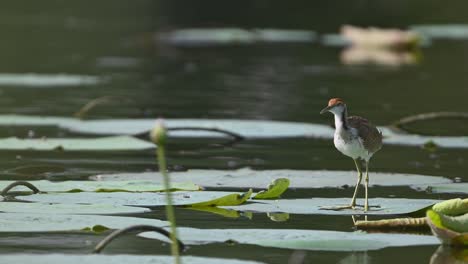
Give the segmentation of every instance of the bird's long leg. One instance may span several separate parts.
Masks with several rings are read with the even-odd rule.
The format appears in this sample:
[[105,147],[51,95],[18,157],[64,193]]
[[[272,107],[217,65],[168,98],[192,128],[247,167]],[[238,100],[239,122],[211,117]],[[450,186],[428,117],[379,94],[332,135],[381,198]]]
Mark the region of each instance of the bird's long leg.
[[366,164],[365,181],[365,200],[364,211],[368,211],[369,206],[368,203],[368,190],[369,180],[368,169],[369,165],[369,161],[366,161],[365,166]]
[[357,194],[362,178],[362,173],[358,160],[354,159],[353,159],[355,163],[357,170],[358,174],[358,178],[354,193],[350,204],[349,205],[333,206],[325,206],[319,208],[322,210],[332,210],[337,211],[347,209],[354,209],[356,206],[356,200]]
[[355,159],[353,159],[355,163],[358,174],[358,179],[356,184],[354,193],[350,204],[351,208],[354,208],[356,205],[356,199],[358,191],[362,178],[362,172],[359,165],[357,160]]

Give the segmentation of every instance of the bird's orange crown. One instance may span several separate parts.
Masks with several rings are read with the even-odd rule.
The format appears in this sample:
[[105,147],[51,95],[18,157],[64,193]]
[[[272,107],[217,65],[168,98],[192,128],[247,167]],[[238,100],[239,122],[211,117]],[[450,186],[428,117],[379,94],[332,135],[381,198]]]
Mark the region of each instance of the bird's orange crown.
[[329,100],[328,105],[328,106],[332,106],[336,105],[340,103],[344,104],[344,101],[340,98],[333,98]]

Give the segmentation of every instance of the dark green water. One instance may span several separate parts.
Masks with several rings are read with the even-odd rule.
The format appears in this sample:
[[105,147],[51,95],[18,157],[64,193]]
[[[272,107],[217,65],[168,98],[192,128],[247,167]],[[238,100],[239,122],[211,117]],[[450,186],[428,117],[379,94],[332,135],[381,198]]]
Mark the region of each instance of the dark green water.
[[[227,3],[212,1],[197,2],[136,0],[92,1],[5,1],[0,11],[0,73],[61,73],[102,76],[107,82],[92,86],[44,87],[0,86],[0,113],[70,116],[89,100],[110,95],[126,99],[98,106],[89,114],[89,118],[157,117],[176,118],[224,118],[296,121],[318,123],[331,123],[331,117],[318,114],[329,98],[338,96],[347,100],[350,113],[365,116],[378,125],[386,125],[407,115],[433,111],[466,111],[468,92],[468,40],[438,40],[421,49],[422,57],[420,64],[400,67],[384,66],[344,66],[339,59],[343,48],[323,46],[319,43],[235,45],[219,47],[182,48],[155,41],[155,33],[186,27],[223,27],[303,29],[324,33],[336,33],[342,24],[406,27],[419,24],[468,23],[465,1],[455,1],[449,5],[438,1],[327,1],[323,3],[304,1],[273,3],[265,1],[238,1]],[[172,169],[206,168],[233,169],[249,166],[258,169],[306,169],[353,170],[353,162],[336,151],[331,141],[309,139],[257,140],[243,141],[230,146],[221,145],[215,140],[172,140],[169,145],[169,164]],[[81,179],[100,173],[156,170],[153,151],[93,153],[2,151],[0,155],[0,179]],[[439,149],[433,154],[416,147],[385,146],[371,162],[372,171],[397,172],[437,175],[468,181],[466,174],[468,155],[467,150]],[[264,215],[258,214],[252,219],[242,218],[233,220],[205,213],[179,210],[177,214],[178,225],[211,228],[258,227],[312,229],[352,231],[351,217],[292,215],[290,221],[283,223],[272,222]],[[71,253],[87,253],[103,235],[48,233],[27,234],[9,233],[0,235],[0,252]],[[436,246],[421,246],[364,252],[307,252],[306,263],[428,263]],[[294,251],[241,245],[192,246],[186,254],[261,260],[270,263],[285,263]],[[110,247],[106,253],[165,254],[170,250],[158,242],[141,238],[128,237]],[[422,123],[416,128],[429,134],[464,135],[468,134],[468,122],[456,120],[437,123]],[[371,188],[370,197],[449,198],[453,196],[418,193],[408,188]],[[284,197],[351,197],[352,189],[329,190],[288,191]],[[51,128],[34,128],[37,137],[72,136],[69,132]],[[31,128],[3,128],[0,137],[12,136],[25,137]],[[162,211],[156,210],[144,216],[165,219]]]

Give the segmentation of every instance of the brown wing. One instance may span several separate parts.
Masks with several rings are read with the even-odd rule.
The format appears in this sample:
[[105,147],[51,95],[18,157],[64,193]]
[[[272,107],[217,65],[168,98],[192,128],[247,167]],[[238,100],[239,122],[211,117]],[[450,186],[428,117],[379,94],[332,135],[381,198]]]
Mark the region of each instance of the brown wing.
[[358,136],[362,139],[364,147],[370,152],[374,153],[380,149],[382,145],[382,133],[373,125],[366,119],[358,116],[350,116],[347,120],[349,126],[358,129]]

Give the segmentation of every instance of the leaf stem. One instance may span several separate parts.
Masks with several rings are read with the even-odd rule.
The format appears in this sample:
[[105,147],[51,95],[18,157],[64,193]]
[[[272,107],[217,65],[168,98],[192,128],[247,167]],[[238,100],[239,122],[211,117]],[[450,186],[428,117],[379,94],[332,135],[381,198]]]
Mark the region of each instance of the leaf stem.
[[177,241],[177,233],[175,217],[172,199],[171,192],[170,181],[169,176],[167,172],[166,165],[165,152],[165,148],[164,144],[160,144],[157,148],[157,158],[160,172],[163,176],[165,190],[167,203],[165,209],[166,207],[166,216],[170,223],[171,230],[170,235],[172,241],[171,246],[171,252],[174,257],[174,264],[181,264],[179,252],[179,245]]

